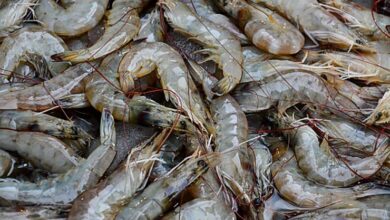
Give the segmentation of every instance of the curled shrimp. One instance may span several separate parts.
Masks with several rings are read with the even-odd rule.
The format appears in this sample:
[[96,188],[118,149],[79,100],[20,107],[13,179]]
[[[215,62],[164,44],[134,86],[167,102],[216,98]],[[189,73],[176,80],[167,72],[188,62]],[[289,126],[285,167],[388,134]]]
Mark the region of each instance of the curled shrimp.
[[273,54],[283,55],[288,54],[295,54],[304,46],[304,37],[294,26],[281,16],[270,10],[259,5],[254,4],[250,4],[243,0],[233,0],[223,1],[221,0],[216,3],[227,12],[232,17],[239,21],[239,24],[254,45],[259,48]]
[[128,157],[113,174],[110,175],[107,180],[103,181],[93,188],[86,191],[75,200],[69,215],[69,219],[92,219],[96,220],[101,219],[113,219],[114,217],[124,204],[128,203],[130,199],[137,191],[141,191],[145,186],[152,167],[153,167],[158,150],[166,136],[168,130],[165,130],[158,135],[155,135],[135,148],[132,149]]
[[180,54],[168,45],[161,42],[156,42],[154,43],[143,43],[133,46],[127,54],[123,58],[118,68],[118,72],[120,76],[120,82],[123,91],[129,91],[135,88],[135,80],[153,72],[156,68],[167,101],[169,100],[178,108],[183,108],[188,117],[201,127],[207,128],[213,134],[213,126],[208,112],[194,83]]
[[[116,139],[115,135],[114,119],[108,110],[104,110],[101,117],[100,136],[101,145],[90,154],[86,160],[82,161],[76,166],[72,168],[65,173],[52,178],[42,180],[37,183],[25,182],[15,182],[4,180],[0,184],[0,197],[7,200],[27,203],[38,204],[56,205],[67,204],[73,201],[78,195],[96,184],[103,175],[111,163],[116,153],[116,148],[115,143]],[[53,157],[46,157],[49,158],[53,160]]]
[[372,51],[372,48],[367,44],[366,40],[357,35],[356,33],[351,30],[334,16],[328,12],[315,0],[298,0],[294,1],[274,0],[251,0],[252,2],[261,3],[272,9],[274,9],[282,15],[286,17],[297,25],[311,40],[317,44],[319,43],[324,44],[329,44],[338,48],[347,50],[351,48],[367,51]]
[[30,161],[35,166],[51,172],[59,173],[63,173],[78,165],[81,159],[77,154],[60,140],[45,134],[37,132],[21,132],[5,129],[0,129],[0,147],[4,150],[16,152],[21,156]]
[[2,31],[9,32],[14,30],[18,28],[18,25],[22,22],[23,18],[27,15],[29,9],[30,9],[30,11],[37,1],[38,0],[7,0],[9,1],[4,1],[4,2],[0,7],[0,32]]
[[197,158],[191,157],[187,158],[180,164],[174,168],[165,176],[157,180],[144,189],[142,193],[139,194],[130,201],[118,214],[115,219],[119,220],[130,219],[154,219],[160,216],[174,205],[174,199],[185,189],[202,175],[210,168],[214,167],[221,162],[222,156],[217,153],[212,153]]
[[10,92],[0,96],[0,109],[20,109],[37,111],[46,110],[55,106],[56,106],[56,100],[70,94],[74,94],[82,92],[84,89],[83,81],[85,77],[89,75],[93,70],[91,66],[87,64],[80,64],[69,68],[63,73],[49,80],[28,88],[21,90]]
[[297,160],[299,166],[302,170],[307,178],[315,182],[325,185],[343,187],[348,186],[357,182],[362,179],[368,178],[377,172],[382,166],[384,162],[390,154],[390,148],[388,144],[384,144],[378,147],[372,156],[368,156],[364,158],[356,158],[349,162],[335,156],[332,152],[325,139],[321,145],[317,136],[317,135],[311,127],[298,123],[290,123],[290,126],[299,125],[301,126],[288,133],[294,145],[294,150]]
[[[17,68],[24,57],[26,55],[29,53],[41,55],[41,56],[50,61],[50,56],[56,53],[64,51],[68,48],[62,39],[55,35],[41,28],[40,26],[32,25],[23,28],[14,33],[12,33],[9,37],[5,38],[3,42],[0,46],[0,53],[5,54],[0,57],[0,82],[7,81],[11,75]],[[69,66],[64,63],[59,63],[49,62],[48,65],[49,70],[54,74],[58,74],[64,70]]]
[[242,62],[242,55],[241,46],[239,40],[227,30],[224,28],[198,16],[182,2],[175,0],[161,0],[160,3],[164,9],[164,15],[168,21],[169,24],[176,30],[188,35],[193,39],[205,45],[205,49],[198,51],[207,53],[210,56],[203,61],[211,60],[215,61],[222,70],[224,77],[214,86],[213,90],[216,94],[221,95],[226,94],[232,90],[240,81],[242,74],[242,70],[241,66]]
[[[107,20],[105,24],[105,30],[103,35],[95,44],[88,48],[74,51],[68,51],[54,55],[53,59],[61,61],[69,61],[73,63],[77,63],[94,60],[105,56],[121,48],[133,39],[137,35],[140,28],[140,21],[138,13],[142,10],[142,8],[148,4],[150,0],[114,0],[111,10],[106,13],[107,17]],[[107,2],[109,1],[105,0],[103,1]],[[87,8],[90,8],[89,4]]]
[[70,4],[66,4],[65,8],[59,5],[53,0],[41,0],[38,5],[35,9],[35,14],[38,20],[46,26],[49,30],[54,32],[58,35],[68,37],[80,35],[86,32],[96,26],[103,16],[106,10],[107,5],[109,1],[107,0],[92,0],[76,1]]
[[369,124],[375,124],[377,125],[386,124],[390,122],[390,91],[387,91],[379,101],[377,106],[366,120],[366,123]]
[[[150,99],[143,96],[136,96],[129,98],[121,91],[117,73],[118,66],[124,55],[128,52],[128,48],[127,47],[108,56],[102,61],[100,71],[96,71],[86,80],[85,91],[86,96],[91,105],[98,111],[102,111],[105,107],[110,109],[115,119],[128,122],[154,126],[161,127],[174,127],[175,130],[186,132],[196,132],[196,128],[187,117],[180,114],[177,110],[166,107]],[[99,75],[101,70],[105,75]]]
[[273,163],[271,168],[275,186],[282,197],[300,207],[307,208],[320,208],[339,202],[366,196],[386,193],[386,190],[382,190],[373,188],[372,184],[365,184],[359,185],[349,188],[334,188],[318,185],[306,179],[303,173],[298,166],[294,155],[292,151],[288,151],[277,161]]

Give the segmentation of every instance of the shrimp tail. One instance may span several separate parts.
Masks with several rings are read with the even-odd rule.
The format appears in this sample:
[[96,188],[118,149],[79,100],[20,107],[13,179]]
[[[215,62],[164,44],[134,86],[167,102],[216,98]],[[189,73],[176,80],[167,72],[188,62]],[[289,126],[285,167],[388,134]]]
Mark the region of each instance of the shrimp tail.
[[57,54],[52,55],[51,58],[52,59],[57,62],[68,61],[72,61],[76,59],[80,54],[79,51],[64,51],[64,52]]
[[211,91],[220,96],[224,94],[226,94],[234,88],[234,84],[235,86],[237,84],[237,80],[234,79],[234,77],[228,75],[224,77],[219,81],[218,81],[212,89],[213,90]]

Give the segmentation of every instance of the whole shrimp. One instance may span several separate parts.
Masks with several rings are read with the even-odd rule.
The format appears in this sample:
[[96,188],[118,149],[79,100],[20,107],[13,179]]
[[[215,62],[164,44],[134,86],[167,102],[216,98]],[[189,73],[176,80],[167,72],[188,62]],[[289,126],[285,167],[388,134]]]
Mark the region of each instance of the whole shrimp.
[[304,37],[294,26],[281,16],[270,10],[259,5],[247,3],[245,0],[220,0],[216,3],[227,12],[230,16],[239,21],[239,25],[245,32],[248,37],[255,46],[268,52],[274,54],[282,55],[289,54],[295,54],[304,46]]
[[143,192],[134,197],[118,214],[115,219],[119,220],[128,219],[154,219],[160,216],[174,205],[174,199],[185,189],[202,175],[210,168],[214,167],[221,162],[223,155],[216,153],[211,153],[197,158],[191,157],[187,158],[180,164],[174,168],[165,176],[157,180],[144,189]]
[[86,191],[79,196],[73,204],[72,208],[69,215],[69,219],[91,219],[95,220],[102,219],[113,219],[117,213],[130,199],[136,192],[140,191],[145,187],[150,171],[154,164],[157,153],[162,144],[162,142],[166,137],[168,130],[165,130],[155,137],[155,135],[135,148],[132,149],[128,157],[113,174],[93,188]]
[[34,132],[21,132],[5,129],[0,129],[0,148],[4,150],[16,152],[21,156],[27,159],[35,166],[51,172],[59,173],[63,173],[77,165],[78,165],[81,159],[78,155],[61,141],[51,136],[42,133]]
[[120,61],[129,50],[127,47],[108,56],[102,61],[100,71],[104,73],[102,77],[99,72],[95,71],[86,81],[85,89],[85,93],[89,102],[96,110],[101,111],[106,107],[110,109],[115,119],[128,122],[161,127],[174,127],[175,130],[186,132],[195,132],[197,129],[188,118],[182,115],[176,110],[164,106],[154,101],[143,96],[136,96],[129,98],[121,91],[117,72]]
[[[256,112],[268,109],[273,106],[277,106],[278,111],[282,113],[290,107],[298,103],[302,103],[315,106],[321,109],[325,108],[330,111],[342,116],[351,116],[357,118],[362,118],[363,116],[359,112],[360,110],[353,102],[346,97],[340,94],[326,82],[321,78],[309,72],[298,71],[296,72],[293,71],[286,74],[280,75],[274,79],[264,83],[252,82],[241,84],[235,89],[232,95],[239,103],[244,112]],[[357,108],[359,111],[355,112]]]
[[271,168],[275,186],[282,197],[300,207],[307,208],[320,208],[339,202],[347,200],[371,195],[386,194],[386,190],[382,190],[371,186],[373,184],[365,184],[359,185],[349,188],[331,188],[324,186],[318,185],[306,179],[304,175],[298,166],[293,152],[289,150],[277,161],[272,164]]
[[38,0],[8,0],[3,2],[0,6],[0,32],[2,31],[6,32],[10,32],[20,27],[17,26],[22,22],[22,21],[28,12],[28,10],[32,10],[32,8]]
[[[0,58],[0,82],[7,81],[12,73],[16,70],[23,58],[27,53],[31,53],[40,55],[44,57],[45,59],[51,61],[50,56],[56,53],[64,51],[68,48],[62,39],[55,35],[43,29],[39,26],[35,25],[30,25],[32,26],[27,26],[21,29],[7,37],[0,46],[0,52],[3,54]],[[50,71],[54,74],[60,73],[68,67],[68,65],[64,63],[59,63],[49,62],[48,64]]]
[[213,127],[208,110],[203,103],[202,99],[194,83],[180,54],[168,45],[161,42],[156,42],[154,43],[141,43],[132,47],[128,53],[122,59],[118,68],[118,72],[120,76],[120,81],[122,89],[125,92],[135,88],[135,80],[153,72],[156,68],[163,89],[166,100],[170,100],[177,108],[182,108],[191,120],[192,120],[201,127],[205,128],[213,134]]
[[198,51],[208,53],[210,56],[203,61],[211,60],[215,61],[222,70],[223,72],[223,78],[213,87],[213,91],[219,95],[227,94],[229,92],[239,83],[242,75],[242,70],[241,66],[242,62],[242,54],[240,42],[234,35],[224,28],[198,16],[189,8],[185,4],[175,0],[161,0],[160,3],[164,9],[164,15],[168,21],[169,24],[176,30],[185,34],[189,35],[192,39],[197,41],[204,45],[205,49]]
[[[94,60],[105,56],[121,48],[133,39],[137,35],[140,28],[140,21],[138,13],[151,1],[149,0],[115,0],[112,5],[112,8],[106,13],[107,19],[104,33],[95,44],[88,48],[74,51],[67,51],[54,55],[52,59],[63,61],[69,61],[73,63],[77,63]],[[105,5],[107,5],[108,0],[99,0],[105,2]],[[88,3],[86,8],[90,8]],[[74,5],[80,4],[78,3]]]
[[84,90],[83,79],[91,73],[94,69],[88,64],[80,64],[69,68],[63,73],[49,80],[28,88],[21,90],[10,92],[0,96],[0,109],[20,109],[38,111],[46,110],[55,106],[56,106],[56,100],[68,95],[82,92]]
[[366,120],[366,123],[369,124],[374,124],[379,125],[386,124],[390,122],[390,91],[387,91],[379,101],[377,106]]
[[0,128],[4,129],[11,129],[19,131],[29,131],[42,132],[56,137],[63,138],[69,138],[74,139],[78,138],[89,139],[92,137],[88,133],[81,128],[77,126],[71,121],[64,120],[53,116],[42,113],[38,113],[31,111],[21,111],[5,110],[0,112]]
[[173,211],[165,215],[161,220],[235,220],[236,218],[235,214],[229,211],[229,210],[223,202],[217,200],[207,199],[198,198],[188,202],[178,207]]
[[116,153],[115,140],[116,142],[114,123],[114,119],[108,110],[104,110],[102,113],[100,129],[100,137],[101,145],[90,154],[87,159],[83,161],[78,165],[74,167],[64,174],[59,175],[55,177],[42,180],[37,183],[25,182],[18,182],[3,180],[0,184],[0,197],[4,199],[26,203],[56,205],[67,204],[71,202],[80,194],[84,191],[95,185],[105,172],[111,163]]
[[351,161],[345,161],[345,159],[339,158],[331,152],[330,146],[328,146],[325,139],[321,145],[318,139],[317,135],[312,128],[299,122],[291,123],[292,118],[285,118],[281,120],[286,120],[291,122],[286,126],[299,126],[299,127],[291,131],[286,132],[291,139],[294,146],[294,150],[298,164],[307,178],[317,183],[329,186],[345,187],[355,183],[362,179],[368,178],[374,174],[380,169],[387,158],[390,154],[390,148],[388,144],[384,144],[378,147],[372,156],[368,156],[364,158],[355,158]]
[[370,37],[375,40],[387,40],[390,36],[387,27],[390,23],[390,19],[389,17],[375,12],[371,10],[353,2],[348,0],[320,0],[318,1],[324,4],[322,6],[332,13],[333,13],[339,16],[343,19],[344,23],[351,28],[356,30],[368,37]]
[[106,10],[107,5],[109,1],[107,0],[92,0],[76,1],[63,7],[59,5],[53,0],[41,0],[38,5],[35,9],[35,14],[37,18],[46,27],[50,30],[61,36],[70,37],[80,35],[86,32],[96,26],[103,16]]
[[371,51],[373,49],[367,44],[366,40],[357,35],[356,33],[351,30],[334,16],[328,12],[315,0],[298,0],[294,1],[274,0],[251,0],[252,2],[261,3],[270,8],[275,10],[296,24],[314,43],[329,44],[338,48],[347,50],[351,48],[367,51]]

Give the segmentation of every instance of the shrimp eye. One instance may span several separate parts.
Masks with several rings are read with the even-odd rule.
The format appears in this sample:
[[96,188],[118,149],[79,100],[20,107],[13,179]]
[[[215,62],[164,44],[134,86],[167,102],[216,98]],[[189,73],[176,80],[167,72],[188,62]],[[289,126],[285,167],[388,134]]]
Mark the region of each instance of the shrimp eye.
[[261,199],[259,198],[257,198],[253,200],[253,204],[255,207],[259,207],[261,204]]
[[379,120],[382,116],[382,112],[378,112],[375,117],[376,120]]
[[199,160],[197,163],[199,167],[206,167],[207,165],[207,163],[203,160]]
[[363,45],[361,44],[365,44],[364,43],[362,40],[358,39],[357,39],[356,38],[355,43]]
[[185,121],[180,121],[180,124],[183,129],[187,128],[186,127],[186,125]]

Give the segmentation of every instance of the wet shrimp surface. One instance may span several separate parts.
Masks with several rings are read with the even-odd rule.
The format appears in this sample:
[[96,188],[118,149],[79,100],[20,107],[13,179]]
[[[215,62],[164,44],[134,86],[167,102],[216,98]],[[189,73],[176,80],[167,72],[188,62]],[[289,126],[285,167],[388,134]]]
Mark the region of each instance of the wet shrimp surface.
[[97,0],[0,0],[0,219],[140,220],[145,219],[183,220],[290,219],[390,219],[390,25],[388,1],[350,0]]

